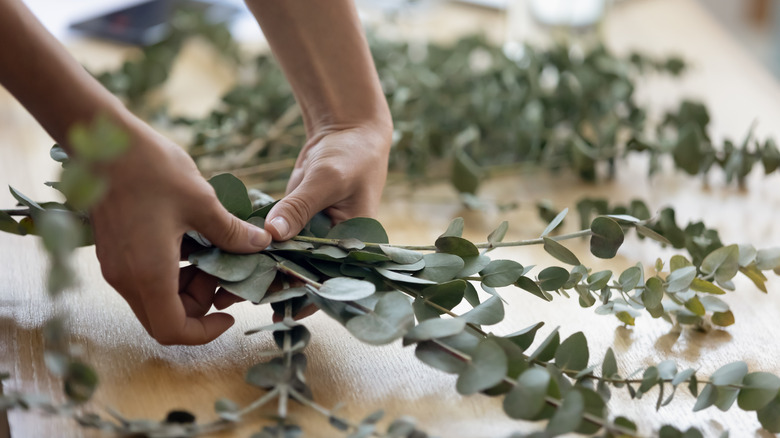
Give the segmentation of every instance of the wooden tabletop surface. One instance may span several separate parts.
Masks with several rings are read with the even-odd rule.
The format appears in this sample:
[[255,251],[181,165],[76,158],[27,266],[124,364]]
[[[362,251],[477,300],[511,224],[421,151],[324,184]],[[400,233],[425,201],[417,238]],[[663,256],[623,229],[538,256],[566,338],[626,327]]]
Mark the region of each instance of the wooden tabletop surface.
[[[517,200],[521,208],[503,213],[494,208],[483,212],[463,211],[452,189],[444,185],[409,190],[389,187],[379,217],[394,243],[432,243],[454,216],[466,218],[466,237],[481,241],[502,220],[510,221],[509,239],[535,238],[545,226],[536,216],[534,202],[547,198],[560,208],[573,206],[583,196],[608,197],[622,203],[638,196],[654,208],[673,205],[680,221],[703,219],[708,226],[719,229],[724,243],[752,243],[758,247],[780,246],[780,230],[775,227],[774,213],[780,210],[780,181],[777,174],[767,177],[758,169],[749,178],[748,191],[725,185],[721,172],[712,172],[709,189],[702,186],[701,179],[682,176],[668,168],[652,179],[646,178],[646,163],[639,157],[620,163],[616,180],[588,186],[570,175],[525,174],[488,182],[480,193],[486,199]],[[72,340],[83,347],[86,359],[97,368],[102,380],[94,406],[110,405],[129,417],[160,419],[170,409],[188,409],[204,422],[214,418],[213,401],[224,396],[244,405],[263,394],[244,383],[244,372],[273,341],[266,335],[243,336],[243,330],[270,322],[270,309],[241,303],[230,310],[238,322],[225,335],[208,345],[195,347],[162,347],[148,337],[123,300],[103,281],[92,247],[77,252],[76,265],[82,283],[62,303],[72,317]],[[775,78],[743,49],[693,0],[637,0],[618,3],[601,29],[610,47],[620,52],[635,48],[656,54],[678,53],[692,64],[692,71],[680,81],[653,79],[640,89],[640,101],[659,109],[673,106],[683,95],[698,98],[709,104],[716,140],[725,135],[740,139],[755,120],[758,135],[780,137],[780,87]],[[399,342],[379,348],[362,344],[320,311],[305,321],[314,337],[307,351],[309,363],[308,379],[318,402],[328,407],[343,402],[342,415],[355,420],[382,407],[390,418],[406,415],[416,418],[423,429],[440,437],[486,438],[539,429],[540,425],[508,419],[502,412],[500,399],[456,394],[454,377],[423,365]],[[734,326],[705,333],[690,331],[674,332],[669,324],[643,315],[632,328],[623,327],[614,317],[594,315],[593,309],[581,309],[576,301],[558,297],[549,304],[518,290],[506,289],[507,313],[505,321],[490,329],[502,335],[544,320],[543,334],[559,325],[562,336],[584,330],[595,362],[609,346],[614,347],[622,373],[670,359],[698,368],[706,375],[728,362],[744,359],[752,369],[780,373],[780,345],[776,335],[780,320],[780,280],[771,277],[767,294],[760,293],[748,280],[737,280],[737,291],[724,296],[738,319]],[[43,362],[41,327],[52,310],[44,291],[46,259],[36,239],[0,234],[0,370],[12,373],[4,388],[60,397],[60,383],[49,375]],[[4,92],[0,92],[0,186],[12,185],[35,199],[51,199],[56,194],[41,183],[56,176],[57,168],[47,157],[51,141],[28,114]],[[771,436],[760,429],[754,414],[733,410],[724,414],[714,408],[692,414],[693,397],[682,393],[670,406],[654,411],[654,395],[632,402],[625,393],[614,391],[611,412],[635,419],[646,433],[662,424],[697,425],[710,435],[727,428],[736,436]],[[227,83],[224,72],[192,68],[208,61],[196,49],[188,50],[167,91],[179,106],[206,110]],[[432,10],[429,29],[443,38],[487,24],[500,37],[511,25],[497,12],[451,5]],[[14,411],[9,414],[11,437],[91,437],[99,434],[79,428],[72,420]],[[673,252],[631,237],[615,259],[606,262],[590,257],[585,242],[573,242],[571,247],[589,267],[623,269],[640,261],[650,267],[658,256],[668,257]],[[71,48],[88,65],[115,62],[123,53],[108,45],[76,41]],[[291,413],[312,437],[340,436],[322,416],[297,405]],[[496,251],[495,256],[538,266],[553,262],[539,247]],[[218,83],[209,97],[188,103],[187,83],[204,75]],[[244,425],[218,436],[248,437],[264,423],[259,414]],[[0,195],[0,205],[12,206],[11,195]],[[573,231],[575,219],[566,226]]]

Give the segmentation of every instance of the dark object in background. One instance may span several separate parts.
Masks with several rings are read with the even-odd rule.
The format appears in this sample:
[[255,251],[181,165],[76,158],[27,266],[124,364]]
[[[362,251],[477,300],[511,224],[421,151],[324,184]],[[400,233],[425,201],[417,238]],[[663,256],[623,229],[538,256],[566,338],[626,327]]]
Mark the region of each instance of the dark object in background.
[[166,37],[171,30],[170,21],[177,10],[186,9],[202,12],[209,23],[216,23],[227,22],[234,18],[241,10],[237,7],[230,4],[199,0],[150,0],[89,19],[71,24],[71,29],[81,31],[91,36],[126,43],[143,46],[147,46],[157,43]]

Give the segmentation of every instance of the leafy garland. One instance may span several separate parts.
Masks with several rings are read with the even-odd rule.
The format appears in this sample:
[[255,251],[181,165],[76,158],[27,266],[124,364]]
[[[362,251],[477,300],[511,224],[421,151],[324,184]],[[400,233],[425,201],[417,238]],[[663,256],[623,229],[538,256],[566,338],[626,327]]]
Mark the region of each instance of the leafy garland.
[[[244,408],[228,400],[220,400],[214,405],[221,420],[203,425],[185,424],[195,418],[185,412],[173,412],[165,422],[131,421],[112,411],[114,422],[93,414],[77,415],[81,424],[123,434],[137,433],[149,436],[192,436],[228,426],[250,412],[276,399],[278,424],[267,427],[253,437],[300,436],[301,430],[287,417],[287,404],[293,399],[328,417],[332,425],[350,437],[386,436],[427,437],[408,418],[397,419],[385,433],[377,430],[380,412],[358,422],[339,417],[338,412],[315,403],[305,380],[306,359],[302,352],[312,337],[307,327],[294,319],[300,310],[313,303],[363,342],[380,346],[402,338],[405,345],[415,345],[416,357],[430,366],[459,376],[455,388],[463,395],[479,393],[504,397],[504,412],[513,419],[548,420],[545,437],[573,432],[592,434],[602,431],[608,436],[639,436],[634,422],[622,417],[610,420],[606,406],[611,390],[625,388],[634,399],[659,386],[658,407],[669,404],[681,384],[697,397],[695,411],[714,406],[726,411],[736,402],[741,409],[755,412],[764,429],[780,432],[776,411],[780,408],[780,377],[764,372],[750,372],[744,361],[726,364],[706,379],[691,369],[680,370],[672,360],[643,369],[641,378],[620,374],[614,352],[609,348],[598,366],[590,363],[591,356],[584,333],[578,332],[562,340],[556,328],[532,351],[528,350],[543,322],[503,337],[488,333],[481,327],[502,321],[505,308],[496,287],[514,286],[549,302],[555,296],[576,295],[584,308],[600,303],[596,313],[612,314],[628,325],[645,310],[653,317],[684,324],[702,324],[707,317],[715,325],[731,325],[735,318],[726,304],[715,296],[733,288],[732,279],[741,272],[764,290],[765,270],[780,272],[780,248],[757,250],[750,245],[713,245],[696,264],[680,254],[670,258],[668,275],[660,262],[648,278],[640,263],[618,274],[610,271],[593,272],[560,242],[571,238],[589,237],[591,252],[599,258],[613,258],[629,229],[666,244],[679,228],[670,228],[667,217],[641,219],[627,214],[597,215],[583,231],[551,237],[550,232],[564,219],[565,210],[551,222],[538,239],[510,242],[502,241],[509,225],[503,223],[480,244],[462,238],[463,220],[455,219],[433,245],[390,245],[383,227],[373,219],[355,218],[332,227],[326,216],[317,216],[300,235],[287,242],[277,242],[261,253],[246,255],[229,254],[213,247],[195,232],[186,237],[203,248],[189,257],[197,268],[220,279],[220,287],[257,304],[271,304],[280,322],[259,327],[246,333],[271,332],[280,350],[260,354],[274,359],[250,367],[246,382],[267,390],[265,395]],[[22,208],[0,212],[1,229],[18,234],[39,234],[46,238],[45,216],[69,217],[70,223],[83,223],[84,212],[68,203],[43,206],[12,190]],[[228,211],[258,226],[274,203],[254,208],[244,184],[232,175],[223,174],[209,180]],[[531,269],[511,260],[492,260],[487,254],[496,247],[541,245],[549,254],[572,268],[549,266],[530,276]],[[41,407],[74,415],[73,406],[57,407],[10,393],[1,399],[3,407]],[[97,382],[89,379],[76,385],[66,383],[66,392],[73,403],[87,401]],[[460,316],[451,310],[465,300],[473,308]],[[662,436],[683,436],[670,425],[657,432]],[[287,287],[269,294],[272,283],[281,278]],[[492,296],[482,302],[473,283]],[[62,159],[61,151],[55,147],[52,155]],[[687,237],[700,230],[687,227]],[[691,429],[686,436],[702,436]],[[11,215],[24,217],[19,223]]]

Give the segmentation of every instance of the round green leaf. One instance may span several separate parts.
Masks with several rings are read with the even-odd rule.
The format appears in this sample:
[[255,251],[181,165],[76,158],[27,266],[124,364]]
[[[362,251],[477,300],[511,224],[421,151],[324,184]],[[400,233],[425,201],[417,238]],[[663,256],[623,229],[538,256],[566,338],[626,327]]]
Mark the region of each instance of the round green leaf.
[[389,243],[386,232],[380,223],[374,219],[361,217],[346,220],[338,224],[331,229],[326,236],[329,239],[341,239],[354,238],[363,242],[385,244]]
[[328,299],[339,301],[354,301],[362,299],[372,295],[376,290],[375,285],[370,282],[347,277],[337,277],[325,281],[317,292],[321,296]]
[[516,262],[511,260],[493,260],[482,270],[480,272],[483,284],[490,287],[503,287],[513,284],[524,272],[523,266]]
[[414,323],[413,309],[408,299],[403,295],[397,292],[389,292],[383,294],[377,303],[375,308],[372,312],[349,319],[346,324],[348,331],[361,341],[374,345],[380,345],[389,343],[403,336]]
[[231,174],[226,173],[212,177],[208,182],[212,185],[221,204],[232,214],[243,220],[247,219],[252,213],[252,204],[245,186],[240,180]]
[[430,280],[439,283],[452,280],[464,267],[464,262],[462,258],[456,255],[443,253],[432,253],[430,254],[425,254],[423,258],[425,262],[425,266],[419,275],[422,278]]
[[268,289],[276,276],[277,270],[277,262],[270,257],[263,254],[259,254],[257,265],[253,272],[245,279],[239,282],[221,281],[220,284],[224,289],[240,297],[255,303],[259,303],[264,297]]
[[206,250],[194,253],[189,256],[189,261],[203,271],[220,279],[232,282],[237,282],[246,279],[253,273],[261,258],[262,254],[248,254],[244,255],[227,253],[222,251],[218,248],[211,248]]
[[526,420],[532,420],[541,412],[545,405],[545,400],[551,377],[548,371],[542,368],[534,367],[528,369],[521,374],[515,386],[506,396],[503,403],[504,411],[512,418]]
[[539,285],[542,290],[547,291],[553,291],[559,289],[565,285],[569,278],[569,273],[566,269],[559,267],[554,266],[543,269],[538,275]]
[[601,216],[594,219],[591,225],[591,229],[592,233],[590,241],[590,247],[591,253],[597,257],[607,259],[612,258],[616,255],[617,251],[622,244],[624,239],[624,234],[620,225],[613,219]]
[[555,362],[558,367],[563,370],[572,370],[579,371],[587,367],[589,358],[589,352],[585,335],[581,332],[577,332],[562,342],[555,352]]
[[456,384],[457,391],[462,394],[467,395],[475,393],[489,388],[501,382],[506,375],[508,367],[506,354],[502,348],[494,341],[490,339],[483,339],[478,345],[475,351],[471,356],[471,360],[459,375]]
[[779,395],[780,389],[780,377],[774,375],[766,372],[754,372],[746,375],[742,382],[743,387],[740,391],[738,397],[738,404],[741,409],[748,411],[759,410],[767,405]]
[[462,332],[466,326],[466,322],[458,318],[446,318],[448,319],[433,318],[421,322],[409,331],[403,339],[408,342],[415,342],[441,338],[458,334]]

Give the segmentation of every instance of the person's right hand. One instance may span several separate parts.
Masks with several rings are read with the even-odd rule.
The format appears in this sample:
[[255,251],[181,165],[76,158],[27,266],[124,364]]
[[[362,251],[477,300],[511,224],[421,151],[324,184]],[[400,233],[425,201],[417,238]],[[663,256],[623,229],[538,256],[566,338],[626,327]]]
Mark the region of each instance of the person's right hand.
[[264,249],[272,242],[269,233],[231,215],[219,202],[213,189],[199,173],[192,159],[180,148],[137,120],[128,123],[132,140],[130,150],[115,162],[99,171],[109,180],[109,189],[104,198],[90,212],[98,256],[104,277],[124,298],[148,333],[161,344],[204,344],[216,338],[233,324],[232,316],[219,312],[206,315],[214,300],[217,283],[215,278],[192,268],[179,271],[180,250],[183,234],[189,230],[196,230],[221,249],[237,253],[253,253]]

